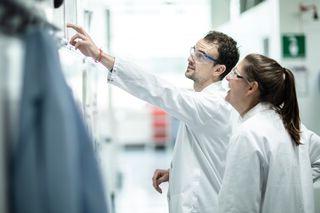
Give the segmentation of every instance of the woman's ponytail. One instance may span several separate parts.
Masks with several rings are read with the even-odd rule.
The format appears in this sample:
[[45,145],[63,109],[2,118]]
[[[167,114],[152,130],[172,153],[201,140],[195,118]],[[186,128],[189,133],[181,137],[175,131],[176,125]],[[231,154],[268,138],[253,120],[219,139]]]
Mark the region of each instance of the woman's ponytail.
[[283,68],[284,78],[284,85],[285,83],[284,90],[284,100],[282,105],[280,108],[280,113],[282,117],[284,125],[290,135],[296,143],[297,145],[301,144],[300,139],[300,122],[299,109],[296,92],[295,85],[295,79],[293,74],[289,69]]

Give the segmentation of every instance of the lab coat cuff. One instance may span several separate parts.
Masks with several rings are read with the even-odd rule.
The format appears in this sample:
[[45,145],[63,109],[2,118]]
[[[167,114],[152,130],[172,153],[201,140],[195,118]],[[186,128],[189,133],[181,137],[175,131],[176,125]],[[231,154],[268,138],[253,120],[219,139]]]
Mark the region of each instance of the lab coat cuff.
[[117,74],[118,68],[119,70],[118,66],[119,67],[118,63],[119,59],[117,58],[115,58],[114,65],[112,69],[108,70],[108,77],[107,75],[108,82],[113,82],[115,77]]

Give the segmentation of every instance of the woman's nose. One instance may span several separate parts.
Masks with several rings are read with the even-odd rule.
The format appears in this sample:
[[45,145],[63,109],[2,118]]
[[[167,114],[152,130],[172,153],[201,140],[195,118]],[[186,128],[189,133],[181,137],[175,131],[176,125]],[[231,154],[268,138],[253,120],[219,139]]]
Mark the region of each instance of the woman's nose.
[[226,77],[227,82],[228,81],[230,81],[230,76],[228,74]]

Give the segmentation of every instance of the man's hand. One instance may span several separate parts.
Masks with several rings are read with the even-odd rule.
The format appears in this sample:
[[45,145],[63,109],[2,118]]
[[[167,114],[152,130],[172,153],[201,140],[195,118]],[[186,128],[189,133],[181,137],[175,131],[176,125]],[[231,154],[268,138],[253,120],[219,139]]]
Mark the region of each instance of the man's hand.
[[153,183],[153,187],[160,193],[162,193],[162,190],[159,185],[164,182],[170,181],[169,180],[169,168],[168,170],[164,170],[158,169],[156,170],[155,171],[152,179]]
[[75,48],[80,50],[84,55],[92,58],[96,60],[99,55],[99,49],[95,44],[89,35],[85,31],[82,27],[69,23],[67,24],[67,28],[71,28],[73,29],[77,32],[70,40],[70,44],[74,46]]

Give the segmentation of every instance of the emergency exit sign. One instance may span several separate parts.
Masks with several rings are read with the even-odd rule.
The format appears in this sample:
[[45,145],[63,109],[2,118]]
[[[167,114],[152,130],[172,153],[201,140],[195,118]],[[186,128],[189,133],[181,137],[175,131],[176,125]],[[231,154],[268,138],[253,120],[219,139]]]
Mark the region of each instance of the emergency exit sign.
[[282,52],[283,58],[305,58],[306,47],[305,42],[305,36],[302,34],[285,34],[287,35],[282,35]]

